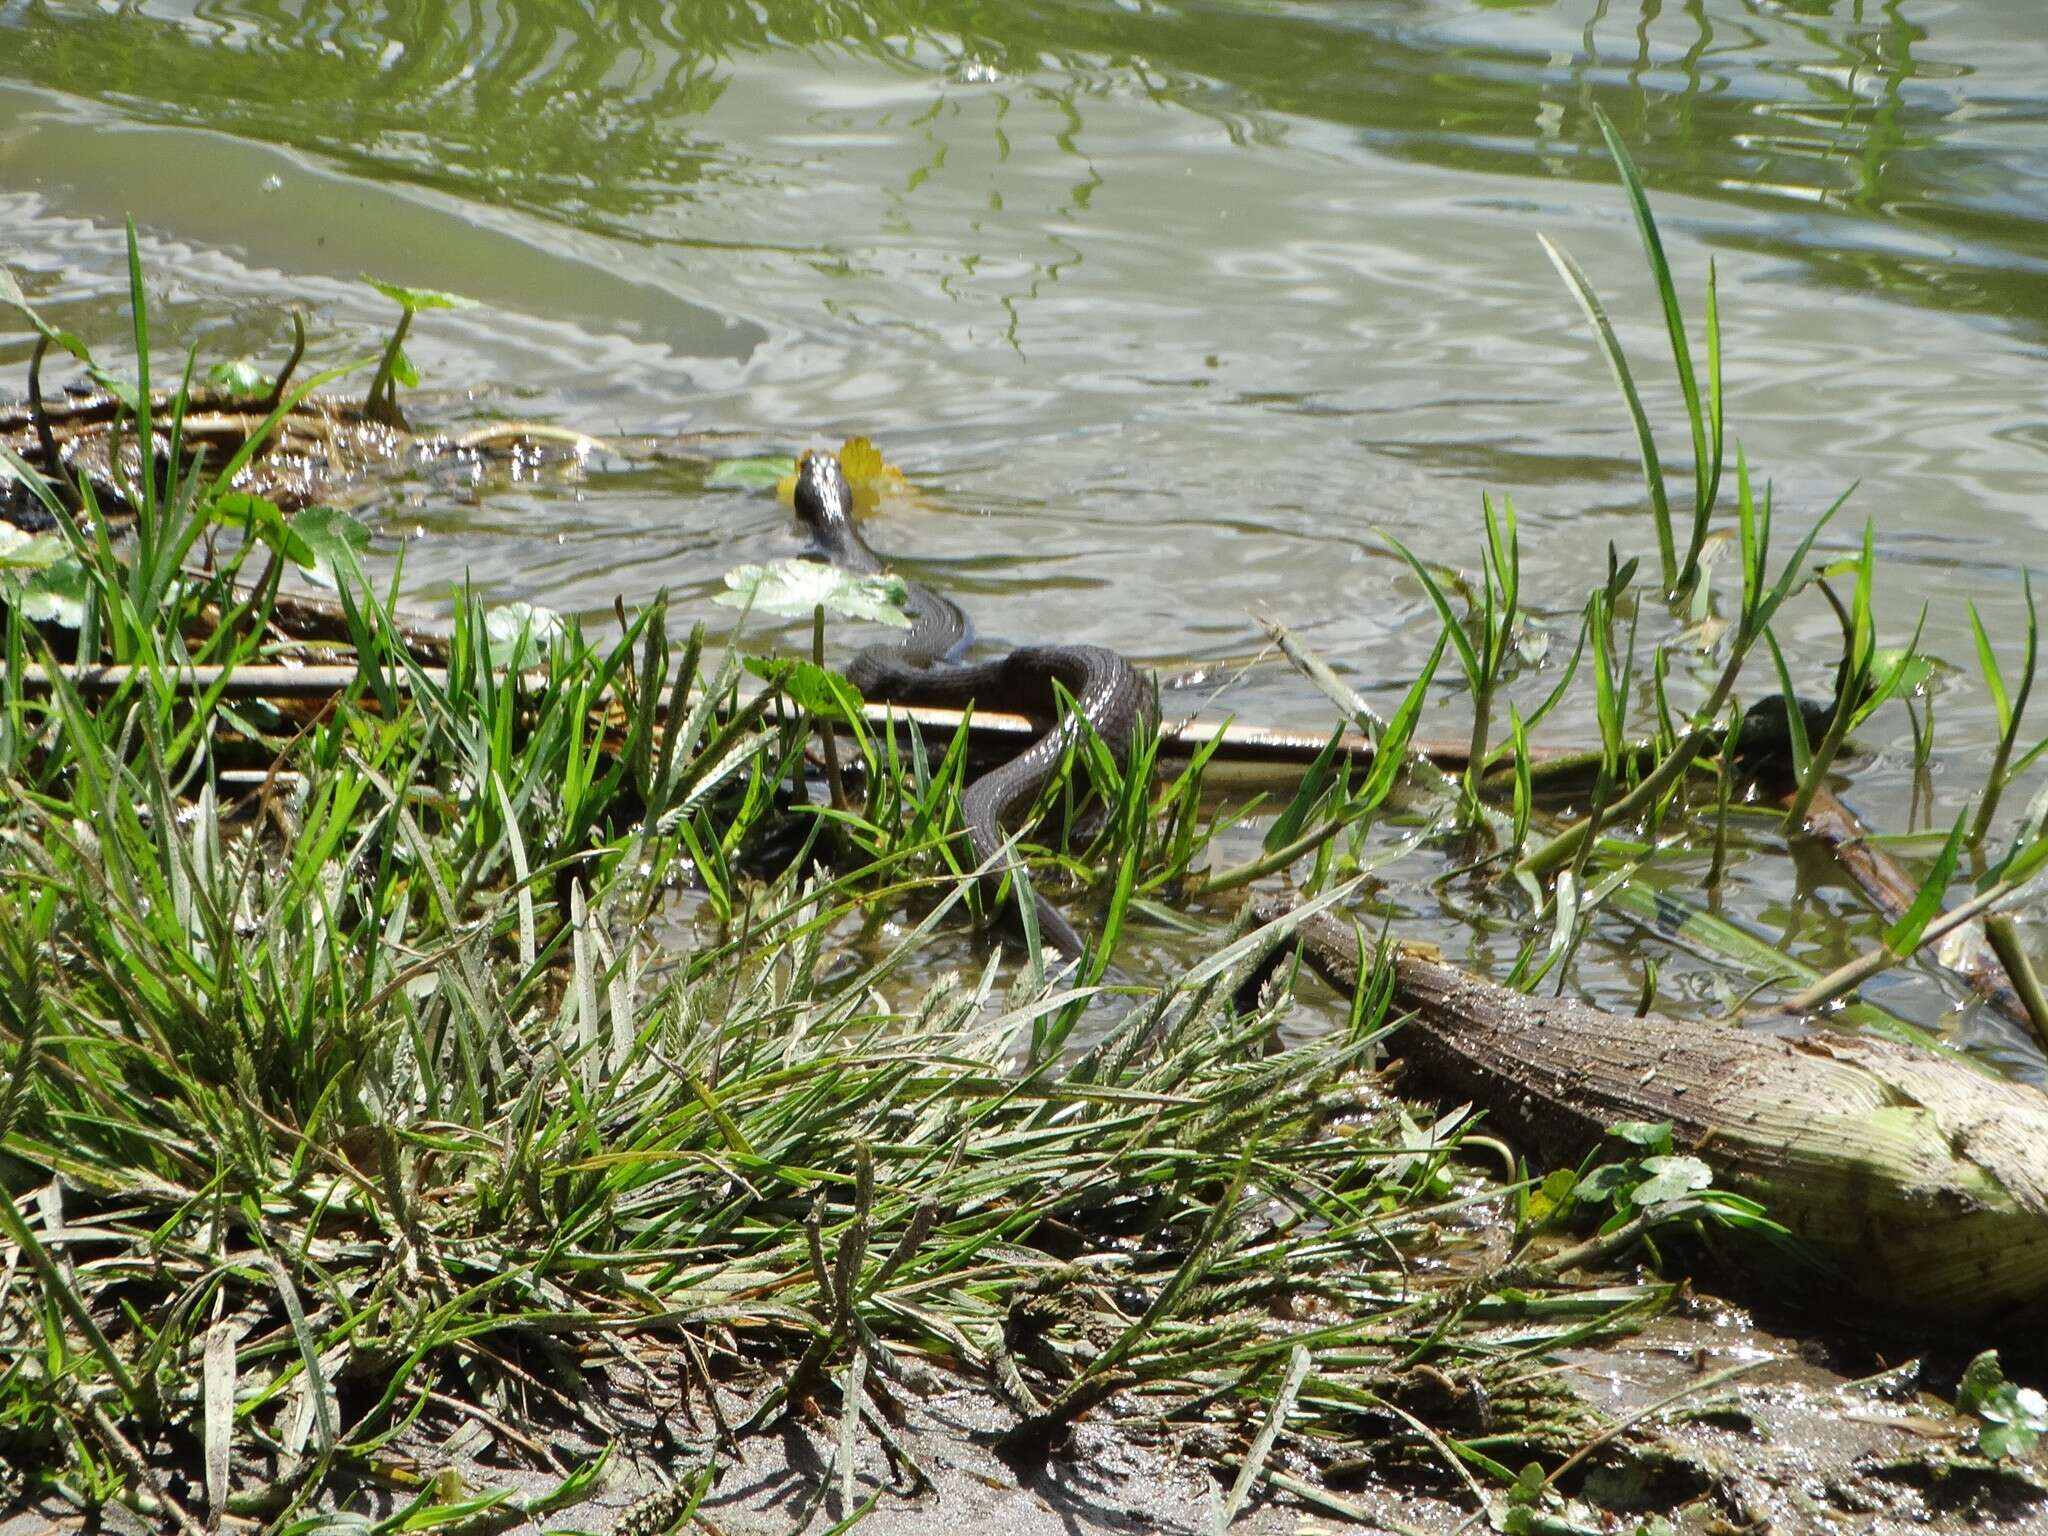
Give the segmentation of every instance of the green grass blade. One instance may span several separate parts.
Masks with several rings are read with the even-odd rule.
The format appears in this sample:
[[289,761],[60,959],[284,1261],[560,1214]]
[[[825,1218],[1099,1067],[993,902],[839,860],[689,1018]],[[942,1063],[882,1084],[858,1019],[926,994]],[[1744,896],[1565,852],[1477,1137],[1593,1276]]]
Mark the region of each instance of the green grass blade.
[[[1711,508],[1709,487],[1713,474],[1713,452],[1675,285],[1643,183],[1606,112],[1595,106],[1594,115],[1621,176],[1664,313],[1674,366],[1684,399],[1694,452],[1696,529]],[[1682,586],[1691,576],[1695,567],[1691,562],[1675,578]],[[1703,527],[1695,535],[1703,539]]]
[[1483,685],[1484,671],[1479,657],[1459,618],[1452,608],[1440,585],[1424,564],[1402,542],[1380,529],[1381,536],[1407,563],[1423,587],[1458,655],[1470,686],[1475,692]]
[[1636,435],[1643,476],[1650,498],[1664,586],[1675,588],[1679,576],[1670,505],[1654,436],[1624,351],[1603,306],[1582,270],[1571,256],[1546,235],[1536,236],[1586,315],[1628,409]]
[[1939,913],[1964,843],[1967,813],[1959,814],[1949,835],[1910,907],[1884,934],[1884,943],[1894,954],[1905,955],[1917,947],[1928,925]]

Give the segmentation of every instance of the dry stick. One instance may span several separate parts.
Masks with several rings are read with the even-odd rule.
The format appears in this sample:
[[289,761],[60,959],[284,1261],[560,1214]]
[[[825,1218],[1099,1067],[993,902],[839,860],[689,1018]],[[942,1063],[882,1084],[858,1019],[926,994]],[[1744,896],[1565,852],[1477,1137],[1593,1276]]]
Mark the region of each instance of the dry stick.
[[556,1477],[565,1477],[568,1471],[546,1445],[529,1437],[481,1406],[438,1391],[427,1390],[426,1400],[452,1412],[471,1418],[523,1450],[544,1464]]
[[124,1436],[98,1403],[89,1403],[87,1407],[87,1420],[106,1448],[145,1492],[169,1513],[182,1536],[204,1536],[202,1527],[165,1488],[148,1462]]
[[597,451],[612,452],[612,445],[604,439],[573,429],[542,421],[512,420],[494,423],[466,432],[453,440],[457,449],[479,449],[522,441],[556,443],[580,452]]
[[1428,1536],[1425,1532],[1378,1510],[1367,1510],[1362,1506],[1343,1499],[1312,1483],[1275,1469],[1267,1472],[1267,1480],[1275,1487],[1294,1496],[1313,1507],[1319,1508],[1363,1526],[1383,1528],[1400,1536]]
[[1374,1405],[1406,1422],[1462,1480],[1479,1508],[1470,1519],[1475,1519],[1486,1512],[1488,1506],[1484,1491],[1463,1458],[1456,1453],[1443,1435],[1418,1417],[1378,1394],[1367,1394]]
[[[57,674],[85,695],[106,695],[147,679],[161,679],[179,692],[200,693],[217,687],[229,698],[326,699],[343,693],[360,676],[354,664],[194,666],[173,669],[119,665],[25,665],[22,682],[32,690],[47,690]],[[1162,745],[1179,755],[1192,752],[1220,734],[1222,740],[1212,761],[1252,764],[1281,769],[1310,764],[1328,743],[1325,736],[1255,725],[1185,722],[1162,731]],[[1042,726],[1023,715],[990,711],[968,711],[934,706],[910,706],[884,702],[865,705],[863,719],[880,729],[904,720],[931,734],[947,735],[966,723],[977,748],[995,749],[1027,743],[1042,734]],[[1465,747],[1451,742],[1415,742],[1409,751],[1440,769],[1457,770],[1465,764]],[[1339,739],[1338,754],[1360,764],[1372,760],[1374,745],[1359,733],[1346,733]],[[1578,755],[1571,749],[1531,749],[1531,763],[1561,761]],[[448,672],[440,666],[422,665],[419,677],[430,686],[445,686]],[[748,703],[757,692],[742,689],[738,701]],[[410,690],[407,679],[395,681],[400,695]]]

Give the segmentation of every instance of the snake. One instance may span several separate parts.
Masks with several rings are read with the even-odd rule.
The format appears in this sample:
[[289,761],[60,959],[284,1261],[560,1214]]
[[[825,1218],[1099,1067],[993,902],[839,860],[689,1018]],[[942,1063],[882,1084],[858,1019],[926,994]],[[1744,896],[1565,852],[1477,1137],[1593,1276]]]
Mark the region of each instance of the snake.
[[[906,587],[904,609],[911,627],[898,638],[871,643],[854,657],[843,675],[869,702],[1006,710],[1047,724],[1025,750],[968,782],[961,793],[961,815],[974,864],[996,886],[1014,864],[1004,845],[1003,821],[1035,799],[1087,724],[1123,765],[1140,726],[1153,715],[1153,693],[1126,658],[1110,648],[1084,644],[1036,644],[1017,647],[1001,658],[969,664],[958,660],[972,635],[963,609],[930,587],[897,574]],[[840,570],[859,577],[891,574],[889,563],[867,544],[855,522],[852,491],[835,455],[813,450],[799,458],[794,494],[795,511],[825,557]],[[1070,960],[1080,957],[1086,947],[1072,923],[1040,893],[1032,891],[1039,936]],[[1063,718],[1057,709],[1056,683],[1070,695],[1075,709]]]

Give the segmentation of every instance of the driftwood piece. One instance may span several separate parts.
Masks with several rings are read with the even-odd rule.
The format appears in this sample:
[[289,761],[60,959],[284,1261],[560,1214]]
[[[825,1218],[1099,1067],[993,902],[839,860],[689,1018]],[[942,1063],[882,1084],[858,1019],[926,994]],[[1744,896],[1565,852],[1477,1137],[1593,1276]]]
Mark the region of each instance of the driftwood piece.
[[[81,481],[91,484],[96,505],[106,515],[126,515],[129,490],[139,483],[141,458],[133,419],[112,395],[97,391],[73,391],[20,405],[0,404],[0,440],[47,479],[66,489]],[[401,462],[413,443],[406,435],[364,416],[356,404],[315,395],[288,411],[269,440],[236,478],[236,487],[268,498],[289,513],[327,497],[338,487],[371,471]],[[224,467],[268,419],[265,403],[201,392],[189,399],[180,434],[185,468],[200,458],[215,470]],[[154,439],[158,455],[170,452],[170,400],[158,397]]]
[[[288,409],[232,481],[234,488],[264,497],[289,514],[318,503],[345,499],[357,486],[416,465],[533,464],[557,459],[575,463],[600,440],[541,422],[491,422],[455,437],[413,435],[366,410],[360,401],[314,393]],[[101,390],[68,389],[53,398],[43,394],[32,374],[30,398],[22,403],[0,401],[0,441],[75,504],[77,484],[90,484],[99,513],[114,520],[131,515],[130,494],[140,482],[141,461],[135,419],[115,397]],[[201,390],[188,397],[179,431],[182,473],[198,464],[220,471],[262,431],[276,402]],[[159,390],[153,398],[154,447],[160,478],[171,447],[173,401]],[[0,514],[33,529],[48,519],[22,488],[10,485],[0,503]]]
[[[1417,1071],[1444,1093],[1485,1105],[1494,1124],[1528,1148],[1555,1161],[1574,1162],[1615,1122],[1669,1120],[1676,1146],[1708,1162],[1721,1186],[1758,1199],[1807,1246],[1836,1285],[1876,1312],[1957,1324],[2048,1313],[2048,1097],[2028,1086],[1987,1075],[1962,1060],[1886,1041],[1822,1033],[1796,1038],[1658,1017],[1626,1017],[1571,1001],[1534,999],[1418,953],[1396,957],[1395,1007],[1414,1014],[1394,1040]],[[1321,914],[1300,927],[1305,957],[1340,990],[1357,985],[1355,934],[1346,924]]]

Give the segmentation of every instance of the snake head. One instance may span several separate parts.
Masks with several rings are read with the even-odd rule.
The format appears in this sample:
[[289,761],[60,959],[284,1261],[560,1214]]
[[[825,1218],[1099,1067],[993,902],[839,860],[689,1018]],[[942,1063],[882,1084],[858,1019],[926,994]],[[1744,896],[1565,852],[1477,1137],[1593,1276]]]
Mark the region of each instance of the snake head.
[[799,517],[814,534],[827,538],[835,530],[850,528],[853,520],[853,493],[835,454],[807,449],[799,458],[794,493],[794,506]]

